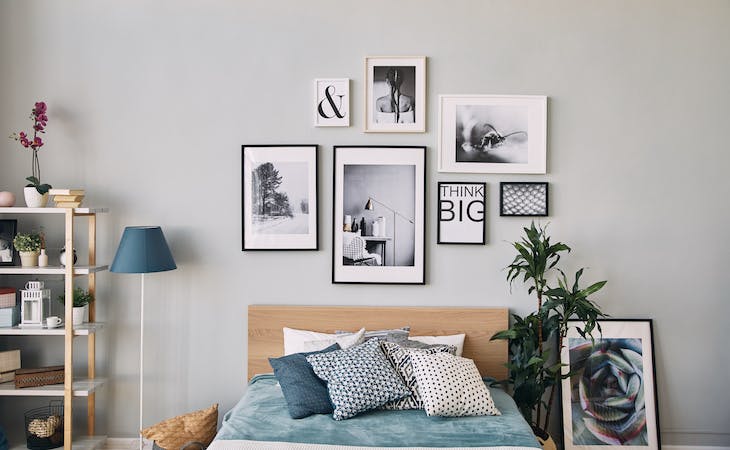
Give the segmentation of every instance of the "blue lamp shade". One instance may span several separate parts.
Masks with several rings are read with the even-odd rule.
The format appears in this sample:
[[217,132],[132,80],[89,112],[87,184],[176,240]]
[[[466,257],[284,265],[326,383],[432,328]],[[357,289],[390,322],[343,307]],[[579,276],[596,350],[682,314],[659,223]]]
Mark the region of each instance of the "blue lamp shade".
[[124,231],[114,259],[110,269],[111,272],[122,273],[149,273],[173,270],[177,268],[162,231],[160,227],[143,226],[145,227],[126,227]]

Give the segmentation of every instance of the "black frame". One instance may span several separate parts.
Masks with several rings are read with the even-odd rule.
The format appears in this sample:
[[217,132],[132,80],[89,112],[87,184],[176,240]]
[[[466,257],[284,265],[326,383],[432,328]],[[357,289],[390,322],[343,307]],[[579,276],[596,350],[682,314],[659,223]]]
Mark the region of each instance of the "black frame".
[[[247,145],[245,144],[241,146],[241,180],[242,186],[241,209],[242,251],[319,251],[319,207],[320,203],[319,194],[319,145],[315,144],[257,144]],[[245,180],[245,172],[246,168],[245,159],[245,148],[273,148],[275,147],[291,147],[295,148],[306,147],[314,147],[315,181],[315,197],[317,208],[315,212],[315,222],[316,226],[315,235],[315,246],[312,248],[246,248],[245,229],[245,202],[247,190]]]
[[0,261],[0,266],[13,266],[17,265],[18,261],[18,253],[14,246],[13,241],[14,238],[17,234],[17,219],[0,219],[0,232],[8,228],[12,235],[9,243],[10,245],[12,257],[10,262]]
[[[438,193],[437,194],[437,244],[451,244],[474,245],[486,245],[486,230],[487,208],[487,183],[485,182],[444,181],[439,181],[437,184]],[[441,232],[441,185],[481,185],[484,190],[484,195],[482,199],[483,208],[482,231],[482,238],[481,242],[470,242],[448,241],[442,241],[440,232]]]
[[[332,279],[332,284],[364,284],[387,285],[426,285],[426,252],[427,248],[426,244],[427,228],[426,215],[427,217],[427,204],[426,200],[427,192],[427,169],[426,146],[408,146],[386,145],[337,145],[333,147],[333,176],[332,180],[333,192],[333,202],[332,206],[333,218],[332,241],[332,264],[331,269]],[[336,187],[337,175],[337,157],[338,149],[346,149],[349,148],[387,148],[410,149],[422,149],[423,173],[423,184],[424,188],[423,197],[423,214],[421,218],[423,222],[423,255],[421,281],[417,282],[395,282],[373,281],[337,281],[335,277],[335,266],[336,268],[335,253],[336,241],[335,234],[338,229],[337,218],[335,214],[337,202],[337,191]]]
[[[549,182],[500,182],[500,217],[545,217],[549,216]],[[544,185],[546,197],[545,198],[545,214],[506,214],[504,211],[504,185]]]
[[[661,436],[657,382],[656,371],[656,357],[654,344],[653,319],[631,318],[624,319],[618,318],[602,318],[597,321],[598,325],[607,322],[648,323],[650,343],[649,344],[651,349],[651,358],[653,385],[653,391],[655,415],[655,424],[657,444],[657,449],[661,449]],[[566,449],[568,449],[567,436],[565,431],[567,427],[572,426],[572,422],[568,424],[563,423],[563,442]],[[607,450],[614,448],[621,448],[621,446],[602,445]],[[579,325],[582,321],[570,320],[568,322],[570,328],[572,322]],[[561,354],[560,359],[561,364],[566,364]],[[561,406],[563,401],[564,392],[561,392]],[[594,338],[600,339],[600,336],[595,336],[596,332],[594,329]],[[567,361],[567,368],[570,369],[570,361]],[[615,339],[618,337],[607,337],[607,339]],[[646,372],[647,368],[643,366],[643,371]],[[649,426],[649,422],[647,422],[647,427]],[[648,449],[653,447],[647,446]]]

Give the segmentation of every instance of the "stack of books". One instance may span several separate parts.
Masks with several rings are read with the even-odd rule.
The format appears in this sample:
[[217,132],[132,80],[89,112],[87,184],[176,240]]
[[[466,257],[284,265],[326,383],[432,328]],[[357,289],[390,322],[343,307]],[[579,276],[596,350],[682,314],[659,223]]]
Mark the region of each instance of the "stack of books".
[[17,304],[17,297],[16,290],[13,288],[0,287],[0,327],[12,327],[18,325],[20,321],[20,308]]
[[85,190],[81,189],[50,189],[49,193],[53,198],[56,207],[61,208],[79,208],[85,195]]

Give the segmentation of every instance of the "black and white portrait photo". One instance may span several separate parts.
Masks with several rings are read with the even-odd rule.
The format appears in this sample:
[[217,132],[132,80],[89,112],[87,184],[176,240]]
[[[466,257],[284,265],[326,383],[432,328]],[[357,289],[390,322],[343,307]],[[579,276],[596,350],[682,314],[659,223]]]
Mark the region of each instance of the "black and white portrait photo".
[[502,182],[500,185],[500,216],[548,216],[548,183],[544,182]]
[[438,205],[437,244],[485,244],[486,240],[486,182],[438,182]]
[[244,146],[243,150],[244,250],[271,249],[315,249],[317,244],[316,146]]
[[440,96],[440,123],[439,170],[445,172],[503,173],[546,173],[546,96]]
[[421,283],[423,278],[424,232],[424,147],[335,147],[335,201],[333,275],[333,282],[380,283]]
[[0,221],[0,265],[5,266],[9,266],[14,265],[15,249],[14,251],[13,240],[17,231],[17,220],[13,219],[4,219]]
[[350,126],[350,95],[349,88],[350,80],[346,78],[339,78],[337,79],[315,79],[315,86],[314,125],[318,127],[346,127]]
[[425,57],[412,58],[390,57],[371,57],[366,59],[366,131],[395,132],[420,132],[425,131]]

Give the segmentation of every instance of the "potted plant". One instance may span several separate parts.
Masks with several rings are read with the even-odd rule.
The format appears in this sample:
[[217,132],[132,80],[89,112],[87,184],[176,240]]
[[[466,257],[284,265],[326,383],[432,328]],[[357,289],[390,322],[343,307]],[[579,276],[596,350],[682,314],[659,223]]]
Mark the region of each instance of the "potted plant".
[[[588,297],[602,288],[607,281],[601,281],[584,288],[580,288],[580,279],[584,271],[583,267],[576,272],[574,280],[571,284],[565,273],[557,267],[562,253],[571,252],[570,247],[560,242],[552,243],[543,226],[535,226],[534,221],[529,228],[524,228],[524,235],[520,241],[512,244],[518,253],[508,268],[507,279],[511,287],[517,279],[528,285],[528,294],[535,294],[537,301],[537,310],[523,317],[513,313],[513,324],[509,329],[498,332],[491,339],[509,340],[510,358],[508,364],[508,380],[503,380],[511,386],[513,397],[521,413],[532,427],[536,436],[545,449],[557,447],[548,432],[555,391],[563,378],[567,378],[570,374],[563,374],[559,358],[568,330],[568,320],[578,320],[582,325],[575,328],[582,337],[591,337],[594,329],[601,330],[597,320],[606,316]],[[548,280],[555,273],[555,278]]]
[[33,122],[33,134],[32,138],[24,132],[14,133],[9,137],[19,142],[25,148],[30,148],[32,151],[32,175],[26,178],[28,182],[24,189],[25,202],[27,207],[45,207],[48,200],[48,192],[52,186],[41,182],[41,175],[38,156],[38,150],[45,144],[39,134],[44,134],[48,119],[47,114],[47,105],[43,102],[36,102],[32,111],[30,117]]
[[16,235],[13,241],[13,244],[15,248],[19,253],[21,260],[21,267],[33,267],[38,265],[38,257],[41,246],[41,239],[40,235],[33,233],[26,234],[22,233]]
[[[73,291],[73,325],[79,325],[83,323],[85,317],[87,306],[89,303],[94,301],[94,296],[87,290],[77,287]],[[58,297],[58,301],[62,304],[65,304],[65,293]]]

